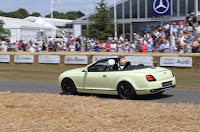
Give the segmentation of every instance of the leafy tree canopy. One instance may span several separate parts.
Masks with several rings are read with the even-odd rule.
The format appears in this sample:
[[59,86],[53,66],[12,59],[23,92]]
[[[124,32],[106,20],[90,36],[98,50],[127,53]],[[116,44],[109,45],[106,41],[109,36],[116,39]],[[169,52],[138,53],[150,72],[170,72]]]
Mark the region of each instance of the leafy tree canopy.
[[23,19],[25,17],[18,11],[13,12],[5,13],[5,15],[6,17],[17,18]]
[[109,17],[110,12],[108,8],[107,3],[105,3],[105,0],[101,0],[98,4],[97,2],[95,13],[94,15],[91,15],[90,19],[89,36],[95,38],[97,38],[101,40],[106,40],[108,37],[113,35],[114,31],[114,29],[113,18]]
[[[74,20],[85,15],[85,14],[80,11],[77,12],[75,11],[66,12],[65,14],[61,12],[55,11],[53,12],[53,16],[54,18],[63,19],[67,19]],[[44,17],[51,18],[51,14],[49,14]]]
[[24,18],[29,17],[27,16],[31,16],[30,15],[27,10],[26,10],[22,8],[18,9],[18,12],[22,14]]
[[32,13],[30,16],[40,17],[42,15],[40,13],[36,12]]
[[[34,16],[38,17],[42,15],[41,14],[37,12],[35,12],[31,14],[28,14],[30,13],[26,10],[22,8],[21,8],[16,11],[12,12],[8,12],[6,13],[2,11],[0,11],[0,16],[2,16],[14,18],[18,18],[22,19],[27,17],[30,16]],[[80,17],[85,16],[85,14],[80,11],[72,11],[64,13],[56,11],[53,12],[53,16],[54,18],[63,19],[67,19],[74,20]],[[51,18],[51,14],[49,14],[44,17]]]
[[78,11],[75,13],[78,15],[78,19],[79,18],[86,15],[80,11]]
[[0,16],[2,16],[14,18],[18,18],[22,19],[27,17],[31,15],[28,13],[29,12],[22,8],[19,9],[17,11],[5,13],[6,12],[0,12]]
[[0,21],[0,40],[4,40],[3,41],[8,38],[9,35],[10,37],[10,30],[4,28],[3,25],[5,24],[1,19]]
[[4,12],[0,11],[0,16],[3,16],[4,14]]

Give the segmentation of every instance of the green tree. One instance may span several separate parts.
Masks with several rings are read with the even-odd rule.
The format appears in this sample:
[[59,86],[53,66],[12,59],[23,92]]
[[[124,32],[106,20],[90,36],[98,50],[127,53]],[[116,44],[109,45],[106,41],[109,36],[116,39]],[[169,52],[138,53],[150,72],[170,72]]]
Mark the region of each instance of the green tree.
[[59,15],[59,19],[66,19],[66,18],[65,14],[61,12]]
[[1,19],[0,22],[0,40],[6,41],[4,40],[7,39],[10,35],[10,30],[8,29],[6,29],[2,26],[5,24]]
[[23,19],[25,17],[18,11],[13,12],[5,13],[5,15],[6,17],[17,18]]
[[30,15],[27,10],[26,10],[22,8],[21,8],[17,10],[19,11],[17,12],[20,12],[23,16],[23,18],[25,18],[29,16],[30,16]]
[[45,18],[51,18],[51,14],[47,14],[49,15],[45,15]]
[[[66,17],[64,13],[61,13],[57,11],[53,11],[53,18],[64,19],[66,19]],[[44,17],[48,18],[51,18],[51,14],[49,14]]]
[[2,11],[0,11],[0,16],[4,16],[5,13]]
[[[74,20],[85,15],[85,14],[79,11],[78,12],[72,11],[64,13],[56,11],[53,11],[53,18],[63,19],[67,19]],[[44,17],[48,18],[51,18],[51,14],[49,14]]]
[[77,19],[78,17],[77,13],[75,11],[72,11],[68,12],[64,15],[66,15],[66,19],[73,20]]
[[97,2],[96,11],[95,9],[95,14],[90,16],[90,22],[89,31],[89,35],[90,37],[97,38],[101,40],[106,40],[108,37],[113,35],[114,33],[114,29],[113,18],[109,17],[110,12],[108,8],[107,3],[105,3],[105,0],[101,0],[98,4]]
[[40,13],[36,12],[32,13],[30,16],[40,17],[42,15]]
[[85,14],[83,12],[79,11],[76,12],[77,16],[78,14],[78,18],[79,18],[83,16],[85,16]]

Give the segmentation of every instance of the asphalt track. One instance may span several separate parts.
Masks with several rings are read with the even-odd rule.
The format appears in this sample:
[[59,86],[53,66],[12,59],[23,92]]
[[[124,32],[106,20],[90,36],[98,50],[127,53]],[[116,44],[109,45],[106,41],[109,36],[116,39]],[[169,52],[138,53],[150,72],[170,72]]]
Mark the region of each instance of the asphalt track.
[[[33,82],[13,81],[2,81],[1,79],[0,84],[0,92],[22,93],[43,93],[56,94],[60,94],[63,92],[57,87],[59,86],[55,83],[51,83]],[[171,89],[173,90],[166,91],[163,95],[157,96],[148,95],[144,96],[139,96],[134,100],[141,101],[151,102],[162,103],[184,103],[198,105],[200,104],[200,90],[187,90]],[[99,95],[94,95],[102,99],[118,99],[118,97],[117,96]],[[89,96],[91,95],[85,94],[80,94],[80,96]]]

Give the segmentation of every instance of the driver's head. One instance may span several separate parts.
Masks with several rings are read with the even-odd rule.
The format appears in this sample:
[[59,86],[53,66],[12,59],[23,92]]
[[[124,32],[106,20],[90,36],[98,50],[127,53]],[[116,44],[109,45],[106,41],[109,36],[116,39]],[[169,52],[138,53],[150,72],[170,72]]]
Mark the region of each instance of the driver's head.
[[115,64],[115,60],[113,59],[109,59],[108,62],[108,66],[111,66]]
[[125,65],[127,62],[128,61],[124,58],[122,58],[121,60],[120,58],[119,65],[121,66],[125,66]]

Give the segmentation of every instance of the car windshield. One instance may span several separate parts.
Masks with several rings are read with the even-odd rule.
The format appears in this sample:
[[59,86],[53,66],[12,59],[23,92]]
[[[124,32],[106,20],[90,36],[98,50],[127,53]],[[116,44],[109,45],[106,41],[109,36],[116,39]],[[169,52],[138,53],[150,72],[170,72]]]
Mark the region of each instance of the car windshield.
[[107,66],[107,61],[101,61],[103,62],[99,62],[93,65],[88,68],[88,72],[100,72],[105,71],[105,69]]

